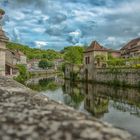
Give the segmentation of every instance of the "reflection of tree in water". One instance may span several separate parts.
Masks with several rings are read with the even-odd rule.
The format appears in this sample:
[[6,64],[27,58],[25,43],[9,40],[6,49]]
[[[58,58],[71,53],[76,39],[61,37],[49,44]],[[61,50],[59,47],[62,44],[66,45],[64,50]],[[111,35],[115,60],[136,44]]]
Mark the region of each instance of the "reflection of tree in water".
[[84,95],[82,94],[80,89],[78,88],[77,84],[73,83],[72,83],[69,81],[65,81],[65,83],[62,89],[64,94],[70,95],[66,97],[68,98],[65,99],[65,103],[68,105],[73,107],[77,109],[81,104],[81,103],[84,99]]
[[56,83],[55,82],[55,78],[42,78],[44,79],[40,79],[38,83],[39,84],[28,84],[27,86],[32,89],[38,91],[44,91],[49,90],[54,91],[59,88],[58,84]]

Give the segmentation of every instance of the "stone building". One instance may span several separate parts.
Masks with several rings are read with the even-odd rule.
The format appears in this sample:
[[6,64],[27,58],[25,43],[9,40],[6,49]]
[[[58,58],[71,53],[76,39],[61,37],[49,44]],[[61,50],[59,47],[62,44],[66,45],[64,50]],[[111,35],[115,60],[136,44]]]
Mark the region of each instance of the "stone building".
[[123,47],[121,49],[121,57],[125,58],[140,57],[140,38],[135,38],[137,39],[134,39],[129,42]]
[[6,66],[5,68],[6,56],[6,42],[8,42],[8,38],[6,37],[4,32],[0,26],[0,74],[1,76],[5,76],[5,72]]
[[5,35],[4,30],[3,32],[2,28],[0,28],[0,76],[11,75],[16,75],[18,72],[18,70],[16,66],[18,64],[27,65],[26,59],[27,59],[25,55],[21,52],[16,50],[10,50],[6,48],[6,44],[8,41],[9,40]]
[[84,55],[84,72],[83,77],[84,75],[83,79],[92,80],[93,78],[93,76],[95,68],[102,68],[107,66],[106,61],[108,58],[108,49],[107,49],[100,45],[97,41],[93,41],[89,47],[85,50]]
[[30,60],[27,62],[27,66],[28,70],[33,70],[31,69],[35,70],[39,70],[40,69],[39,66],[39,62],[42,60],[40,59],[33,59],[31,60]]
[[15,55],[18,56],[19,60],[17,63],[20,64],[27,66],[27,56],[22,52],[18,50],[16,52],[15,50]]
[[16,63],[17,65],[20,60],[19,57],[14,51],[6,50],[6,54],[5,69],[5,74],[8,75],[16,75],[18,71],[17,66],[16,68]]

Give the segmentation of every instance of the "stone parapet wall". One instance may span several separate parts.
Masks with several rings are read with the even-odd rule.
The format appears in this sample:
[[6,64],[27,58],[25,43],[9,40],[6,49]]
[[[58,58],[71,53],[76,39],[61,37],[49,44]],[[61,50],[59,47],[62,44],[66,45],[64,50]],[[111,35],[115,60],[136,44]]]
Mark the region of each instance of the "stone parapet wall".
[[0,77],[0,139],[3,140],[132,140],[136,139],[132,135],[125,131],[115,128],[109,124],[100,121],[94,118],[90,117],[78,112],[71,108],[59,103],[50,100],[45,96],[39,94],[14,81],[10,78]]
[[129,85],[138,86],[140,82],[140,69],[136,69],[122,68],[117,68],[113,69],[109,68],[103,68],[101,69],[96,69],[94,72],[93,76],[93,80],[99,82],[115,82],[115,81],[126,84],[127,85]]

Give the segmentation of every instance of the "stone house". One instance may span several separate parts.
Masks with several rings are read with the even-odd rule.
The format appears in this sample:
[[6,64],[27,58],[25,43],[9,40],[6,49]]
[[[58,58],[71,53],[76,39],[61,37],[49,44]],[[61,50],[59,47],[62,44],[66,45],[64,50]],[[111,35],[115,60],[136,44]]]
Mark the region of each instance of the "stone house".
[[27,64],[27,56],[22,52],[18,50],[15,52],[16,57],[17,55],[19,59],[18,64],[21,64],[26,66]]
[[83,79],[92,80],[93,78],[93,76],[95,68],[102,68],[107,66],[106,62],[108,59],[108,49],[107,49],[100,45],[97,41],[93,41],[89,47],[85,50],[84,55],[84,74],[82,74],[83,76],[82,80]]
[[17,75],[18,74],[18,70],[16,65],[19,64],[26,66],[27,66],[27,59],[26,55],[24,55],[21,51],[15,50],[8,50],[7,48],[6,53],[6,70],[5,68],[6,75]]
[[41,69],[39,67],[39,62],[42,60],[40,59],[32,59],[27,62],[27,68],[30,70],[34,69],[32,70],[36,70]]
[[64,59],[55,59],[54,62],[54,69],[57,70],[61,67],[64,62]]
[[[82,65],[73,64],[67,63],[65,66],[65,78],[67,79],[71,79],[72,81],[73,78],[79,78],[80,81],[80,78],[79,74],[82,67]],[[75,77],[75,76],[76,76],[77,77]],[[79,79],[77,79],[77,80],[78,80]],[[78,76],[79,76],[79,77],[78,77]]]
[[6,58],[5,62],[6,60],[5,65],[5,74],[8,75],[16,75],[18,72],[18,70],[16,66],[20,61],[20,59],[18,55],[13,51],[9,50],[6,50]]
[[121,57],[124,58],[125,58],[140,57],[140,38],[135,38],[137,39],[134,39],[129,42],[124,46],[121,48]]
[[25,55],[21,52],[16,50],[12,51],[14,50],[10,50],[6,48],[6,44],[8,41],[9,40],[5,35],[4,30],[3,32],[2,28],[0,28],[0,76],[11,75],[16,75],[18,72],[18,70],[16,66],[17,64],[21,64],[26,66],[27,64],[26,59],[27,59]]

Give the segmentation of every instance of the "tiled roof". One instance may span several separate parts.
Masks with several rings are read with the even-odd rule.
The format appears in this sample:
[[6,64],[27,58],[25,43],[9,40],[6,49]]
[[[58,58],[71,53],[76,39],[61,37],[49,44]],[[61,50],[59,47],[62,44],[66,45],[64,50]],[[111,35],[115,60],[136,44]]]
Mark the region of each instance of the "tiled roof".
[[85,50],[85,54],[86,52],[99,51],[107,51],[109,50],[100,45],[97,41],[93,41],[89,47]]
[[[140,38],[135,38],[137,39],[134,39],[129,42],[123,47],[122,46],[121,50],[126,49],[132,49],[132,47],[137,46],[138,42],[140,42]],[[140,46],[140,45],[139,44],[139,46]]]

